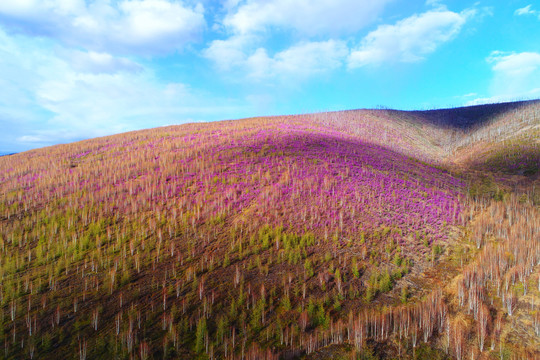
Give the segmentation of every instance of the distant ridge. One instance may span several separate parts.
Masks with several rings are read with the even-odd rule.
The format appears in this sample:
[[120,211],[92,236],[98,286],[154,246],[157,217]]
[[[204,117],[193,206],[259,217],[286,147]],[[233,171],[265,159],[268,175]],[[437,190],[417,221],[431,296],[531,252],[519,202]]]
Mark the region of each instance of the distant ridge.
[[461,107],[436,109],[420,111],[414,110],[409,112],[427,121],[440,126],[448,126],[463,130],[467,130],[484,124],[493,118],[501,114],[516,110],[524,106],[539,103],[540,99],[521,101],[474,105]]

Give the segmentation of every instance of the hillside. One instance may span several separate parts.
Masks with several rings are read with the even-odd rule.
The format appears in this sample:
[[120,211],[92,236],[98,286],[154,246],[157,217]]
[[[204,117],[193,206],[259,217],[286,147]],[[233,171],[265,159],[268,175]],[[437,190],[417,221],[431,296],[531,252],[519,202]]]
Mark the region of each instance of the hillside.
[[540,345],[540,100],[430,111],[363,110],[181,125],[138,131],[0,157],[0,291],[2,356],[7,359],[29,358],[52,359],[272,359],[357,357],[362,358],[538,358]]

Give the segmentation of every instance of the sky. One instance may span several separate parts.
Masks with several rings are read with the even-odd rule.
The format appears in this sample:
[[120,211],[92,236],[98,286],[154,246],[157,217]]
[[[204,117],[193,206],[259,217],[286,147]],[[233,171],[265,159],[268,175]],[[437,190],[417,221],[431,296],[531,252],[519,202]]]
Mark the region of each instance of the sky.
[[364,108],[427,109],[516,100],[540,98],[540,4],[530,0],[483,1],[343,0],[0,0],[0,153],[9,153],[128,131],[189,122],[211,121],[268,115],[277,115]]

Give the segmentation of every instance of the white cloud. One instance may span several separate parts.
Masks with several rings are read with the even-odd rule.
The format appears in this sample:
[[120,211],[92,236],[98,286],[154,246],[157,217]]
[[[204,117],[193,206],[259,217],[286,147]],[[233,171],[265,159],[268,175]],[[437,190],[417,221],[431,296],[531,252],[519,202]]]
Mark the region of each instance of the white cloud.
[[[0,151],[18,151],[33,147],[72,141],[126,131],[194,120],[215,120],[223,118],[233,118],[245,114],[250,105],[246,102],[219,97],[190,88],[187,84],[175,82],[163,82],[150,70],[125,59],[102,53],[75,52],[61,48],[51,42],[19,35],[8,35],[0,29],[0,126],[4,131],[0,133]],[[79,62],[73,61],[72,57],[80,57]]]
[[[470,9],[459,13],[450,11],[436,1],[431,1],[426,5],[434,7],[431,11],[411,16],[392,25],[382,25],[365,36],[357,48],[350,51],[345,40],[331,40],[342,38],[346,34],[354,34],[374,20],[390,0],[378,2],[366,2],[343,0],[337,2],[325,0],[308,1],[276,0],[269,1],[249,0],[242,2],[233,1],[227,4],[230,8],[222,23],[230,34],[229,38],[222,40],[214,40],[203,52],[203,56],[213,61],[218,69],[230,75],[231,70],[241,70],[250,79],[268,79],[274,77],[301,79],[328,70],[339,68],[346,57],[349,68],[353,68],[390,61],[403,62],[416,62],[433,52],[443,43],[450,41],[459,33],[468,19],[476,14],[476,10]],[[278,31],[295,32],[300,40],[288,48],[272,55],[264,45],[270,34]],[[314,41],[313,36],[326,37],[327,41]]]
[[46,138],[43,137],[45,136],[31,135],[25,135],[17,138],[16,140],[23,143],[39,143],[46,142]]
[[204,55],[215,61],[219,68],[223,70],[239,70],[251,80],[264,80],[273,79],[290,81],[306,79],[310,76],[323,73],[340,67],[348,54],[348,49],[345,42],[332,40],[317,42],[303,42],[270,56],[265,48],[258,48],[249,54],[245,49],[245,38],[240,36],[224,40],[214,41]]
[[511,77],[522,77],[520,78],[528,77],[540,68],[540,54],[533,52],[511,53],[509,54],[497,51],[491,54],[486,60],[490,63],[494,63],[492,68],[496,73]]
[[203,51],[203,56],[211,60],[215,63],[219,70],[224,71],[228,71],[235,67],[241,66],[245,61],[247,56],[246,53],[249,47],[254,41],[251,36],[233,36],[225,40],[216,40],[212,41],[209,47]]
[[72,51],[68,56],[72,67],[78,72],[99,74],[100,73],[108,73],[110,74],[122,71],[133,72],[141,71],[143,67],[127,58],[115,57],[107,53],[96,52],[92,51],[87,52],[79,51]]
[[488,62],[493,64],[492,68],[494,75],[491,86],[491,91],[494,95],[511,99],[520,98],[532,98],[540,96],[540,53],[533,52],[511,53],[493,52],[487,59]]
[[[85,8],[85,0],[50,0],[46,1],[40,0],[18,0],[16,1],[3,1],[0,5],[0,13],[7,16],[20,19],[32,19],[36,20],[45,12],[51,15],[62,16],[66,16],[73,15],[81,11]],[[41,19],[44,21],[48,19]]]
[[477,98],[473,100],[465,102],[462,106],[472,106],[477,105],[498,103],[507,102],[513,102],[518,101],[531,100],[540,98],[540,87],[532,90],[526,94],[520,95],[495,95],[487,97]]
[[532,9],[532,5],[528,5],[524,7],[517,9],[514,14],[520,16],[526,15],[530,15],[537,16],[540,20],[540,11],[534,10]]
[[540,53],[533,52],[511,53],[507,53],[495,51],[485,60],[492,65],[493,77],[491,81],[489,96],[475,99],[467,104],[478,104],[483,103],[531,99],[540,97]]
[[188,6],[183,2],[164,0],[139,0],[111,2],[107,0],[97,0],[88,4],[83,0],[22,0],[0,2],[0,23],[12,31],[26,34],[50,37],[60,40],[67,44],[101,52],[148,55],[175,51],[181,49],[188,43],[197,40],[206,25],[203,6],[199,3],[194,6]]
[[[269,27],[291,29],[308,36],[321,35],[333,35],[354,33],[376,20],[386,4],[393,0],[366,1],[350,0],[247,0],[239,6],[232,6],[222,23],[236,34],[247,34],[265,30]],[[232,0],[232,4],[237,3]]]
[[531,5],[528,5],[522,8],[517,9],[514,14],[517,15],[523,15],[530,14],[532,13],[531,9]]
[[[241,74],[252,80],[271,79],[284,80],[287,76],[295,81],[339,67],[349,52],[345,40],[338,40],[341,36],[353,34],[376,20],[386,4],[393,0],[369,1],[345,0],[228,0],[223,6],[226,12],[221,24],[230,37],[212,41],[202,54],[214,63],[218,69],[229,76],[236,78]],[[276,51],[270,51],[265,44],[274,34],[284,32],[293,33],[293,42]],[[237,74],[231,76],[231,70],[238,70]]]
[[452,39],[458,34],[468,18],[475,14],[475,10],[469,10],[457,13],[441,8],[410,17],[400,21],[393,25],[382,25],[370,33],[363,39],[359,48],[351,52],[349,59],[349,68],[355,68],[373,64],[379,64],[383,62],[414,62],[423,60],[425,56],[433,52],[442,44]]
[[214,98],[208,94],[200,94],[183,83],[161,83],[147,70],[139,73],[91,74],[66,70],[65,74],[44,79],[34,91],[38,104],[53,114],[48,123],[55,128],[68,128],[83,134],[87,131],[102,131],[106,133],[112,133],[173,123],[181,122],[187,117],[205,117],[211,114],[216,115],[229,112],[234,105],[229,105],[222,99]]
[[276,54],[273,58],[269,58],[265,52],[260,49],[248,59],[248,63],[251,70],[251,75],[257,78],[262,78],[280,76],[295,77],[293,78],[306,77],[335,69],[341,66],[343,59],[348,55],[348,48],[344,42],[332,40],[321,42],[309,42],[298,44]]

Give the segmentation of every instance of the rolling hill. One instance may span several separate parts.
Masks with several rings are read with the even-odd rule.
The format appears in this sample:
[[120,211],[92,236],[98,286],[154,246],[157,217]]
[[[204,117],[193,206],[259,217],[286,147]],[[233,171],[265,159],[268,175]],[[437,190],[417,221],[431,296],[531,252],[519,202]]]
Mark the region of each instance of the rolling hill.
[[426,358],[538,358],[540,351],[540,100],[428,111],[364,110],[259,118],[164,127],[87,140],[0,157],[0,340],[4,359],[223,359]]

